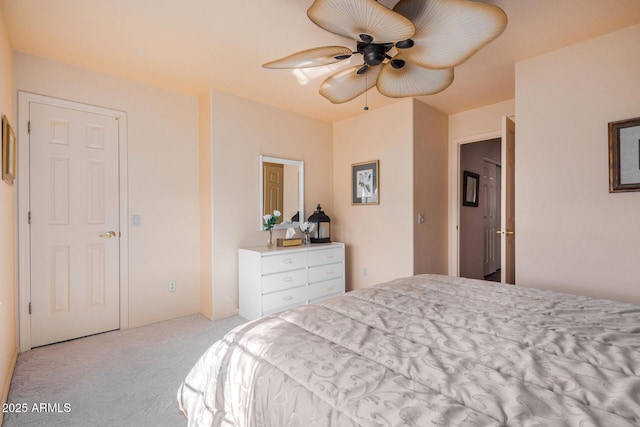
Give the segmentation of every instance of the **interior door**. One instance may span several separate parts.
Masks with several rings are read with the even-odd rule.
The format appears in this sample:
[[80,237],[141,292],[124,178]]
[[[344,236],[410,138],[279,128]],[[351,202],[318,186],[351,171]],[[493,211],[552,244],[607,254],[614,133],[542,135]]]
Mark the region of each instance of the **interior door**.
[[514,193],[515,185],[515,125],[514,121],[507,117],[503,117],[502,124],[502,171],[501,230],[497,231],[501,234],[501,254],[502,276],[501,281],[504,283],[515,284],[515,240],[516,236],[515,231],[515,197]]
[[113,117],[75,109],[29,102],[31,277],[31,346],[35,347],[119,328],[119,268],[119,206],[118,121]]

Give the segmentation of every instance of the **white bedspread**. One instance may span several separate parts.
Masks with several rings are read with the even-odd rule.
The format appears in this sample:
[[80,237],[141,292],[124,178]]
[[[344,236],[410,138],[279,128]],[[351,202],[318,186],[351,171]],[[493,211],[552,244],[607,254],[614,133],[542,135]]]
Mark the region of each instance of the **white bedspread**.
[[178,401],[191,426],[276,427],[299,426],[601,426],[640,426],[640,306],[446,276],[425,275],[397,280],[258,320],[237,328],[211,347],[196,364],[178,391]]

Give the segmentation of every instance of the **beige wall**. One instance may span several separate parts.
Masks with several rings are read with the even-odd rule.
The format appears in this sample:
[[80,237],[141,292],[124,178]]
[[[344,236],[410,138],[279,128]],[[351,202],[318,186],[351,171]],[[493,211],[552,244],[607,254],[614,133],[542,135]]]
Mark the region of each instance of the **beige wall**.
[[[414,274],[428,273],[447,274],[447,231],[448,213],[447,209],[448,145],[448,117],[444,114],[419,101],[414,100],[413,125],[414,136],[413,153],[413,219],[414,235],[413,239],[414,253]],[[425,217],[422,224],[418,223],[418,217],[421,213]]]
[[516,70],[517,118],[516,163],[516,276],[517,284],[640,303],[640,192],[612,194],[608,193],[608,164],[607,123],[640,116],[640,24],[517,64]]
[[[141,227],[128,227],[129,237],[129,327],[137,326],[192,313],[199,311],[200,280],[198,144],[198,99],[29,55],[15,52],[15,89],[126,111],[128,124],[128,214],[138,214],[141,218]],[[177,292],[169,294],[167,287],[169,280],[177,280]],[[127,231],[127,224],[122,224],[123,231]]]
[[212,180],[211,135],[211,106],[210,97],[208,93],[199,97],[199,187],[200,209],[200,299],[200,312],[209,318],[213,318],[213,290],[211,285],[212,281],[212,206],[211,202]]
[[[413,99],[406,99],[389,106],[379,109],[373,108],[366,113],[334,124],[333,158],[334,162],[334,211],[325,211],[332,219],[332,232],[334,239],[346,243],[347,290],[362,288],[394,278],[412,275],[414,266],[413,247]],[[379,180],[379,205],[352,205],[351,164],[372,160],[380,160]]]
[[[305,177],[305,200],[304,217],[310,216],[319,202],[330,217],[334,214],[332,139],[332,126],[328,123],[311,119],[217,91],[211,91],[210,98],[212,123],[210,136],[213,180],[212,196],[202,203],[212,203],[213,222],[212,283],[212,317],[218,319],[238,312],[238,248],[266,245],[267,233],[259,230],[259,193],[260,171],[259,154],[304,161]],[[275,231],[278,237],[284,236],[284,231]]]
[[[15,227],[15,196],[18,185],[10,186],[0,180],[0,243],[0,403],[5,403],[13,364],[17,355],[16,336],[16,321],[15,302],[17,298],[15,291],[15,237],[14,233]],[[5,24],[4,16],[0,5],[0,115],[6,115],[15,130],[16,124],[13,105],[13,55]],[[0,413],[0,425],[2,422],[2,413]]]

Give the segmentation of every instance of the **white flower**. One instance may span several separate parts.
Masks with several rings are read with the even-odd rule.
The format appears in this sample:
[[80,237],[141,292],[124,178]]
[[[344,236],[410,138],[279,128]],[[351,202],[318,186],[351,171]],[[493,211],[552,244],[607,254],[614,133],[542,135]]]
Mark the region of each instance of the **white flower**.
[[309,233],[314,229],[315,225],[315,223],[311,223],[311,222],[306,221],[299,225],[300,230],[304,233]]
[[272,215],[271,214],[267,214],[263,216],[264,222],[267,223],[272,219]]
[[273,212],[273,216],[277,218],[279,218],[281,216],[281,212],[278,210],[274,210]]

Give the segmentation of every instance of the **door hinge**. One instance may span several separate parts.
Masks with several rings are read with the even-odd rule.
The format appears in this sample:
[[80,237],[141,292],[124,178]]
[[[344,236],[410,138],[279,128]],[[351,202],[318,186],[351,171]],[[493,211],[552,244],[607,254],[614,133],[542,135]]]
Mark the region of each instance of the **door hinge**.
[[30,226],[31,222],[31,213],[29,210],[28,215],[28,223]]
[[28,307],[28,314],[31,315],[32,313],[32,306],[31,302],[29,302]]
[[28,134],[30,134],[31,128],[31,123],[32,122],[28,121],[28,126],[27,124],[28,130]]

